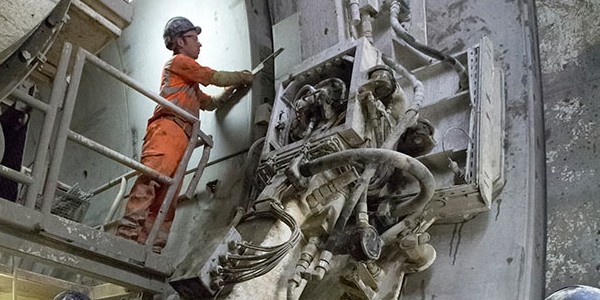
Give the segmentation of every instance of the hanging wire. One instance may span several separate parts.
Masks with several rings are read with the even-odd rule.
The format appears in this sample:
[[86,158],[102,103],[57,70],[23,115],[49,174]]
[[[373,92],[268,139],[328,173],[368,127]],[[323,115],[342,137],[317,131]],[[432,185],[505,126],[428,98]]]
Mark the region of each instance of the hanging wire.
[[454,127],[449,127],[444,134],[442,140],[442,151],[447,160],[448,160],[449,164],[448,166],[452,172],[455,176],[455,184],[460,183],[464,183],[465,179],[465,171],[461,170],[459,166],[458,167],[458,163],[453,160],[447,155],[445,147],[445,140],[447,136],[448,133],[452,130],[457,130],[461,132],[466,135],[470,143],[472,143],[472,140],[469,134],[462,128],[452,126]]
[[450,127],[445,131],[445,132],[442,138],[442,151],[444,155],[448,160],[453,161],[448,156],[446,153],[445,144],[445,140],[448,134],[451,130],[457,130],[461,132],[468,138],[469,142],[473,143],[472,142],[471,136],[462,128],[454,126]]

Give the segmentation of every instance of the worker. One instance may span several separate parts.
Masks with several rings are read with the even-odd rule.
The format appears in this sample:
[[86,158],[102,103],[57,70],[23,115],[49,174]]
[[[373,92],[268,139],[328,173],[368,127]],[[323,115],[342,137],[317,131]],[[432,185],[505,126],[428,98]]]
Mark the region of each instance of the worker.
[[[160,90],[160,95],[196,117],[199,117],[199,109],[211,111],[230,103],[239,101],[248,91],[253,79],[252,73],[248,71],[229,72],[225,71],[216,71],[208,67],[202,66],[196,62],[202,45],[198,39],[201,28],[192,24],[189,20],[183,17],[174,17],[167,22],[163,34],[164,43],[167,49],[172,51],[173,55],[164,65]],[[191,135],[192,125],[166,108],[159,105],[155,108],[153,116],[149,119],[142,149],[141,163],[169,177],[173,177],[185,151]],[[124,216],[117,226],[116,235],[144,244],[150,232],[169,186],[160,184],[146,175],[139,175],[130,192]],[[158,253],[165,247],[172,222],[174,218],[176,201],[174,200],[166,213],[163,223],[159,225],[159,230],[153,245],[153,252]],[[210,96],[200,90],[199,85],[205,86],[212,85],[226,88],[220,94]],[[180,182],[175,196],[181,187]]]

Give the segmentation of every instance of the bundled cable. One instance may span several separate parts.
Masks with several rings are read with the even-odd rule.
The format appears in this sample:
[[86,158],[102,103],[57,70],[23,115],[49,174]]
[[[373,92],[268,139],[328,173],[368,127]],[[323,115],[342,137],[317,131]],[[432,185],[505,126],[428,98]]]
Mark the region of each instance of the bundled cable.
[[223,257],[223,265],[222,272],[224,284],[233,284],[238,283],[256,278],[265,274],[272,270],[285,256],[288,252],[294,248],[299,241],[301,236],[300,228],[292,216],[288,214],[278,202],[272,201],[270,204],[270,210],[266,211],[253,212],[245,216],[244,220],[259,218],[274,218],[281,221],[291,229],[291,235],[289,240],[282,244],[274,246],[257,246],[245,241],[238,243],[239,251],[252,250],[253,254],[234,254],[230,253]]

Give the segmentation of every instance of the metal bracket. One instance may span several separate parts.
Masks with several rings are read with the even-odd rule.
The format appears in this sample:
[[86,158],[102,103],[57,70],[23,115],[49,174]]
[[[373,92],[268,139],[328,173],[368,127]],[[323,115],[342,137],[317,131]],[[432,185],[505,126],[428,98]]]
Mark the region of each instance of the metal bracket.
[[56,37],[64,24],[65,16],[70,4],[71,0],[61,0],[55,7],[47,18],[38,27],[22,46],[0,66],[0,100],[9,95],[38,65],[46,60],[40,60],[34,61],[32,53],[37,53],[36,57],[43,57],[53,43]]

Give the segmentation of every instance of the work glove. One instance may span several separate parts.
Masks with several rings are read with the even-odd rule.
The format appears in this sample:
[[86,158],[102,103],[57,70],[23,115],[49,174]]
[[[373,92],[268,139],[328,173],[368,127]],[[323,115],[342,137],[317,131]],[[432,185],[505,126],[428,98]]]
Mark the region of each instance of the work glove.
[[211,95],[211,100],[214,105],[214,108],[218,108],[227,103],[230,98],[235,90],[233,87],[226,87],[224,90],[217,94]]
[[244,71],[235,72],[223,71],[219,71],[215,72],[212,78],[212,84],[222,87],[237,86],[243,86],[250,85],[252,82],[254,77],[251,72],[246,70]]
[[211,104],[203,109],[211,111],[220,107],[227,105],[236,103],[240,100],[246,95],[247,95],[250,89],[250,85],[246,85],[242,86],[231,86],[226,88],[220,93],[211,96]]

